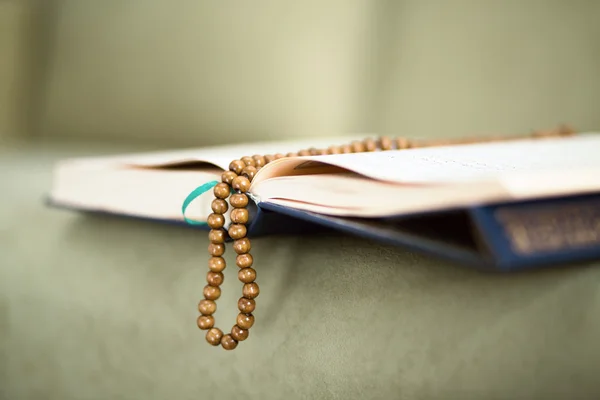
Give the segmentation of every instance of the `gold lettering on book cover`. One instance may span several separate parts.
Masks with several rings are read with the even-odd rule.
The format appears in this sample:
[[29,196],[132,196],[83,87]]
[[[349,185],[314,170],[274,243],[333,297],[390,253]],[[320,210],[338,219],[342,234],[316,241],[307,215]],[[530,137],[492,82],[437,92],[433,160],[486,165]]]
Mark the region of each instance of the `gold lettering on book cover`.
[[544,253],[585,248],[591,246],[600,245],[600,201],[589,201],[572,204],[545,206],[531,206],[524,209],[514,209],[506,208],[498,210],[495,214],[497,221],[504,227],[505,233],[514,252],[529,255],[536,253]]

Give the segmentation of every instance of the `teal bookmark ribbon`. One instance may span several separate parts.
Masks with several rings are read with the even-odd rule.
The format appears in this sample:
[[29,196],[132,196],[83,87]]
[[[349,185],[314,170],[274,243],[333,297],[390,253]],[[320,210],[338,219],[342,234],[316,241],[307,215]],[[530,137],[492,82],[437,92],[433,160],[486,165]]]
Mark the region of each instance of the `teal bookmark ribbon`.
[[185,222],[191,225],[207,225],[206,221],[197,221],[187,218],[185,215],[186,210],[190,204],[190,203],[203,194],[208,191],[215,187],[219,182],[217,181],[211,181],[200,186],[195,189],[187,196],[182,205],[182,212]]

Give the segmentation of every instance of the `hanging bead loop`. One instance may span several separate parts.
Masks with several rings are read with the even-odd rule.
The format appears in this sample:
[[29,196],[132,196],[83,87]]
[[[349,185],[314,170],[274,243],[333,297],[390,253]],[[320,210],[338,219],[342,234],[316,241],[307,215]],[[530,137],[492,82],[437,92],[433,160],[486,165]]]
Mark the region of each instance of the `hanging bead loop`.
[[[210,182],[198,188],[185,199],[182,209],[186,222],[193,224],[205,224],[210,227],[208,252],[210,256],[206,278],[207,284],[203,290],[204,299],[197,304],[200,315],[197,319],[198,328],[206,331],[206,341],[213,346],[220,346],[226,350],[232,350],[249,337],[249,331],[255,324],[254,312],[256,307],[256,299],[260,293],[260,288],[256,282],[257,272],[253,267],[254,261],[250,252],[252,247],[248,234],[249,212],[248,208],[249,200],[247,194],[254,178],[260,169],[274,160],[284,158],[283,154],[261,155],[245,156],[230,163],[228,171],[224,171],[221,176],[221,182]],[[225,278],[224,271],[226,267],[224,256],[227,238],[233,239],[233,249],[236,254],[236,264],[239,268],[238,279],[242,284],[242,294],[237,303],[239,313],[233,326],[228,334],[216,327],[214,315],[217,310],[216,300],[221,296],[221,286]],[[367,139],[363,141],[354,141],[346,145],[331,146],[326,149],[313,148],[287,153],[285,157],[366,152],[410,149],[417,147],[448,145],[448,141],[415,142],[401,137],[395,138],[381,137],[377,139]],[[185,210],[196,197],[212,189],[214,196],[211,206],[212,212],[205,222],[190,221],[185,216]],[[535,132],[528,136],[538,137],[559,136],[569,136],[575,132],[565,127],[553,132]],[[228,210],[231,222],[230,226],[225,230],[225,214]],[[459,140],[454,143],[468,143],[476,140]],[[485,139],[485,141],[504,140],[511,138]]]

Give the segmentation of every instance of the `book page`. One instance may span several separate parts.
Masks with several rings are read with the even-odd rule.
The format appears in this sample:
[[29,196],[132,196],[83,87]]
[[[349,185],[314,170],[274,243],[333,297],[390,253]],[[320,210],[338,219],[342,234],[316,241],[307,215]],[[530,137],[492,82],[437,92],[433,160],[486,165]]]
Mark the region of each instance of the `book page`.
[[266,166],[255,176],[250,190],[256,200],[329,215],[376,217],[443,209],[495,202],[586,193],[600,191],[600,135],[583,135],[571,138],[524,140],[509,142],[463,145],[370,153],[349,154],[278,160]]
[[361,217],[380,217],[400,214],[451,208],[460,205],[505,199],[509,196],[499,185],[490,185],[480,186],[474,190],[473,185],[466,184],[448,185],[397,185],[365,178],[358,175],[337,174],[302,175],[276,177],[259,182],[254,189],[261,196],[258,201],[281,205],[296,209],[331,215]]
[[531,185],[531,178],[518,180],[507,184],[501,181],[484,181],[456,182],[452,184],[399,184],[380,181],[363,177],[357,174],[347,173],[309,175],[281,176],[259,181],[253,189],[257,201],[281,205],[296,209],[331,215],[362,217],[380,217],[471,206],[486,203],[540,198],[545,197],[588,193],[600,190],[600,183],[591,184],[590,176],[586,173],[567,176],[551,173],[541,173],[534,175],[535,185]]
[[[184,219],[181,213],[182,203],[189,193],[202,184],[215,180],[219,181],[223,169],[227,169],[231,161],[246,155],[293,152],[313,146],[327,147],[333,144],[340,144],[356,139],[352,137],[337,137],[317,140],[286,141],[218,146],[203,148],[138,153],[107,156],[73,158],[61,160],[54,166],[52,187],[49,196],[53,203],[72,208],[163,220],[180,221]],[[186,212],[187,217],[196,220],[205,220],[211,212],[212,191],[208,191],[191,203]],[[229,223],[229,213],[226,217],[226,227]],[[183,166],[183,168],[166,168],[172,166]]]
[[263,168],[255,177],[255,182],[275,176],[331,172],[331,166],[345,169],[373,179],[396,183],[441,184],[478,181],[509,181],[513,178],[522,181],[525,175],[554,171],[564,173],[570,171],[600,171],[600,134],[581,134],[573,137],[550,139],[524,139],[506,142],[461,145],[366,153],[331,155],[277,160]]
[[[58,166],[55,170],[51,189],[48,195],[52,202],[66,207],[161,220],[183,221],[181,209],[183,200],[193,190],[204,183],[220,179],[221,170],[202,171],[123,168],[99,168],[82,164],[75,166]],[[211,212],[212,193],[206,193],[191,204],[186,214],[190,218],[196,220],[205,220]]]
[[157,168],[189,163],[207,163],[224,170],[228,169],[230,162],[245,156],[260,155],[295,152],[313,147],[320,148],[326,148],[332,145],[339,145],[364,138],[365,136],[356,137],[352,136],[346,137],[313,138],[311,139],[248,143],[198,148],[177,149],[175,150],[115,155],[117,156],[87,158],[67,160],[64,163],[84,163],[88,165],[95,164],[99,167],[104,167],[108,165],[122,165],[136,167]]

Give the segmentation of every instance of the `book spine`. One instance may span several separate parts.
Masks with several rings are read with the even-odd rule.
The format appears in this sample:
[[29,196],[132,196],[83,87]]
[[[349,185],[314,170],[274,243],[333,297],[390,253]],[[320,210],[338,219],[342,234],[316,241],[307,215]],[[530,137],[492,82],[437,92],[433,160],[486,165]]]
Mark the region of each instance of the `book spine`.
[[551,199],[478,207],[471,210],[472,218],[480,237],[500,269],[505,270],[526,269],[545,265],[584,261],[600,257],[600,194]]
[[248,227],[248,237],[258,237],[276,235],[312,234],[327,231],[327,228],[312,221],[297,217],[299,216],[282,213],[277,209],[271,209],[263,207],[251,198],[249,206],[251,221]]

